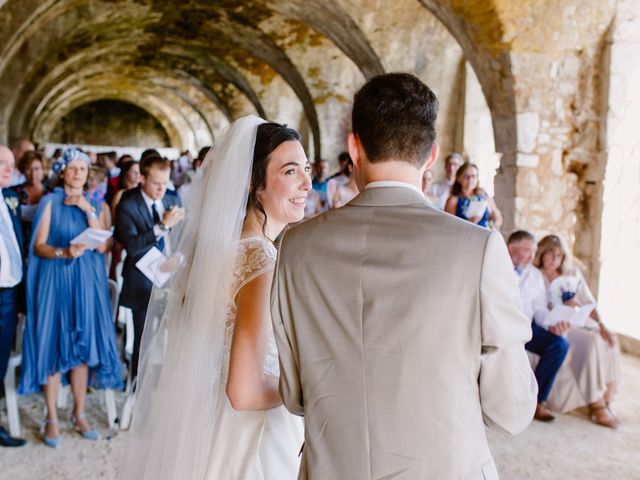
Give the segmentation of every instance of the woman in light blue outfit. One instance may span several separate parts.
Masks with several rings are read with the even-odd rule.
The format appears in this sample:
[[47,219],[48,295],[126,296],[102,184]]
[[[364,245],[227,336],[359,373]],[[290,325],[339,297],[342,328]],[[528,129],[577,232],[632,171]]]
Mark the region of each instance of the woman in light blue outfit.
[[71,245],[70,241],[88,227],[104,229],[107,211],[100,205],[92,205],[83,190],[88,174],[89,158],[80,150],[70,149],[64,153],[65,167],[61,174],[64,186],[43,197],[34,218],[27,273],[27,316],[23,347],[23,366],[20,388],[20,394],[31,394],[43,390],[47,408],[44,437],[45,444],[57,448],[60,444],[56,402],[60,382],[71,384],[74,401],[72,421],[79,432],[87,439],[96,439],[100,436],[88,423],[83,414],[87,385],[99,388],[121,388],[123,368],[118,356],[111,310],[104,254],[109,245],[103,244],[95,250],[88,250],[84,244]]
[[[445,206],[445,211],[470,222],[486,228],[494,228],[499,229],[502,223],[502,216],[500,211],[497,207],[493,198],[483,189],[479,185],[479,172],[478,167],[474,164],[466,161],[458,170],[456,174],[456,179],[451,188],[451,192]],[[485,205],[484,211],[480,215],[469,212],[469,208],[472,202],[480,202]]]

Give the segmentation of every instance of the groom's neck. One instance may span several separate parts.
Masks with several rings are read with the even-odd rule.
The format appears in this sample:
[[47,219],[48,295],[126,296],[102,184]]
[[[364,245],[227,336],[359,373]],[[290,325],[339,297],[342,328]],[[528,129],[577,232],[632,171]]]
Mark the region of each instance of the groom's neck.
[[418,169],[413,165],[405,161],[393,160],[389,160],[384,162],[374,163],[364,162],[360,172],[360,179],[363,187],[369,183],[381,181],[394,181],[408,183],[416,186],[420,189],[422,180],[423,169]]

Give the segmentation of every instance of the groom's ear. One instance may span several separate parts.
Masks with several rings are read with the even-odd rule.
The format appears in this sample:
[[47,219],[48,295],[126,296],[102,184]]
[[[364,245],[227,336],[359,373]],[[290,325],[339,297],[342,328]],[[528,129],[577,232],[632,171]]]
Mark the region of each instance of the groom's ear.
[[355,133],[351,133],[348,138],[348,148],[349,154],[353,162],[355,167],[359,169],[361,168],[361,162],[360,149],[362,148],[359,139]]
[[439,145],[438,143],[434,141],[433,144],[430,155],[426,162],[425,166],[425,170],[431,169],[435,164],[438,158],[439,150],[440,150]]

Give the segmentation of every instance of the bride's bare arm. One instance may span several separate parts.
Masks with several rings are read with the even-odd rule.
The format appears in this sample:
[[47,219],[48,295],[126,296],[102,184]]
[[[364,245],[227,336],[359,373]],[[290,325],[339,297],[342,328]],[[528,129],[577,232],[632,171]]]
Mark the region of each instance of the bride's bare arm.
[[270,304],[270,292],[273,273],[269,272],[260,275],[243,287],[236,295],[237,315],[231,349],[230,361],[226,393],[234,409],[239,410],[265,410],[281,405],[282,401],[279,391],[278,378],[264,373],[264,367],[268,348],[269,334],[271,329]]

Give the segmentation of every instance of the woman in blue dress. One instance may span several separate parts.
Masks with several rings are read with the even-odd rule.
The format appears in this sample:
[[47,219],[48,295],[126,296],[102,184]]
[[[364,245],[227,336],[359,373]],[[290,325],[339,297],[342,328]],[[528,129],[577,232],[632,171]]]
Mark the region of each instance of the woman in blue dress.
[[63,156],[65,167],[61,174],[64,186],[43,197],[34,218],[27,273],[27,316],[23,347],[23,366],[20,388],[20,394],[31,394],[43,390],[47,409],[43,439],[47,445],[57,448],[60,444],[56,402],[60,383],[70,383],[74,399],[74,408],[71,420],[77,430],[87,439],[98,439],[99,435],[84,418],[84,403],[88,384],[97,388],[121,388],[123,368],[118,356],[112,317],[104,255],[109,245],[103,244],[95,250],[88,250],[84,244],[69,244],[72,239],[89,227],[104,229],[106,212],[102,205],[92,205],[83,189],[87,181],[90,161],[87,155],[76,149],[68,149]]
[[[456,179],[451,188],[451,192],[445,206],[445,211],[483,227],[488,228],[493,227],[499,229],[502,223],[502,216],[500,211],[497,207],[493,198],[488,195],[486,191],[479,186],[479,171],[477,166],[469,162],[465,162],[458,170],[456,174]],[[473,215],[474,212],[469,212],[469,208],[473,203],[477,204],[479,202],[485,206],[482,214]]]

